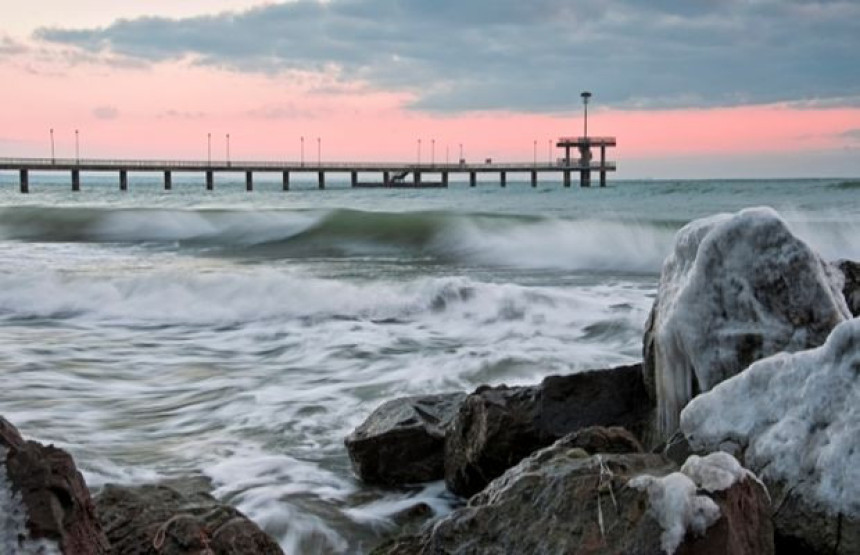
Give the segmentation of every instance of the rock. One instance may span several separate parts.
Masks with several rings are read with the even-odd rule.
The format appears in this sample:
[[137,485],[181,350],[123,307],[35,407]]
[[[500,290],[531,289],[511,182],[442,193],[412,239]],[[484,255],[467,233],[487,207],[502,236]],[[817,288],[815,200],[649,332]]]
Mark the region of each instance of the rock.
[[108,542],[96,517],[95,508],[84,480],[68,453],[51,445],[46,446],[34,441],[25,441],[15,427],[0,416],[0,553],[50,553],[58,549],[66,554],[83,555],[108,553]]
[[277,543],[235,508],[222,504],[194,484],[181,484],[177,483],[128,487],[107,485],[96,498],[99,517],[111,543],[111,554],[120,555],[196,555],[208,549],[215,555],[284,555]]
[[571,432],[592,426],[620,426],[643,434],[651,417],[652,407],[642,382],[640,364],[611,369],[548,377],[539,386],[523,387],[481,387],[464,401],[447,436],[445,448],[445,481],[450,491],[463,496],[473,495],[506,470],[539,448],[544,447]]
[[[537,554],[577,553],[583,555],[605,553],[630,554],[662,554],[665,533],[648,491],[628,487],[629,482],[644,473],[657,482],[678,468],[662,456],[651,454],[613,454],[589,456],[580,448],[571,449],[563,440],[523,460],[472,498],[467,507],[456,510],[420,533],[389,542],[372,553],[379,555],[494,554],[522,553]],[[754,479],[740,480],[724,492],[700,494],[691,478],[683,477],[692,489],[692,495],[711,505],[712,526],[702,529],[703,539],[681,527],[678,553],[730,553],[738,555],[773,554],[773,534],[769,519],[770,512],[765,491]]]
[[841,292],[841,278],[810,247],[793,235],[779,216],[770,208],[746,209],[734,215],[721,215],[692,222],[678,232],[673,251],[664,263],[656,300],[646,328],[643,346],[645,381],[657,401],[660,432],[664,438],[676,429],[681,409],[695,396],[743,370],[752,362],[781,351],[797,351],[821,345],[834,327],[851,316]]
[[856,262],[848,260],[841,260],[836,263],[836,267],[841,271],[844,277],[844,283],[842,291],[851,314],[855,317],[860,316],[860,262]]
[[423,482],[441,479],[444,474],[444,448],[446,431],[466,396],[465,392],[445,394],[407,397],[392,400],[381,405],[358,427],[346,438],[345,443],[354,470],[360,479],[371,484],[394,485]]
[[775,532],[782,542],[817,553],[860,553],[860,411],[860,318],[839,324],[822,347],[792,354],[783,353],[755,362],[747,370],[694,399],[681,413],[681,429],[695,451],[727,450],[737,453],[746,466],[759,474],[773,494]]
[[592,426],[577,431],[559,440],[557,444],[571,449],[580,448],[590,455],[595,454],[609,454],[642,453],[643,449],[639,441],[628,431],[620,427],[609,427]]

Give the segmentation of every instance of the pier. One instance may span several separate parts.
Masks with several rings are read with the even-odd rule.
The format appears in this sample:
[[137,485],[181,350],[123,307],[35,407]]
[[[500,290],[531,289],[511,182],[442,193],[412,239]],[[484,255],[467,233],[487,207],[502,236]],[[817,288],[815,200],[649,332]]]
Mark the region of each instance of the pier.
[[[247,192],[254,190],[254,175],[260,173],[281,174],[284,192],[290,190],[291,177],[295,174],[315,174],[318,189],[325,189],[327,174],[349,174],[352,188],[448,188],[450,175],[468,175],[469,187],[477,187],[478,174],[497,174],[501,187],[506,187],[508,175],[514,173],[529,174],[531,187],[536,187],[539,175],[548,173],[560,176],[563,187],[571,187],[572,174],[579,174],[580,187],[590,187],[592,171],[598,173],[600,186],[606,187],[606,173],[616,171],[616,162],[606,161],[606,148],[616,146],[615,137],[562,137],[556,143],[556,147],[562,149],[563,156],[548,162],[494,162],[488,159],[483,163],[467,163],[464,159],[454,163],[347,162],[229,161],[129,160],[70,159],[54,158],[0,158],[0,171],[18,171],[21,193],[28,193],[31,185],[31,172],[68,172],[72,191],[80,191],[82,186],[81,172],[116,173],[119,191],[129,191],[129,172],[147,172],[163,174],[164,189],[168,191],[173,188],[173,175],[179,173],[203,173],[206,191],[215,191],[217,173],[244,173]],[[360,174],[374,173],[379,177],[369,181],[358,180]],[[599,160],[593,159],[592,148],[600,149]]]

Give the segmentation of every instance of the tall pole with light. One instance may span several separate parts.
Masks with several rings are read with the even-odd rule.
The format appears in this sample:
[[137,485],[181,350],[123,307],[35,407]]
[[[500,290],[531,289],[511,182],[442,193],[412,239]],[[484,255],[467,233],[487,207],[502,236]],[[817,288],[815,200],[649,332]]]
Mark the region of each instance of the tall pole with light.
[[75,151],[76,163],[80,165],[80,160],[79,139],[79,130],[75,129]]
[[226,135],[226,159],[227,165],[229,168],[230,164],[230,135],[228,132]]
[[301,165],[303,168],[304,164],[304,136],[301,136],[301,144],[300,159]]
[[211,132],[210,132],[208,133],[207,134],[207,164],[211,166]]
[[317,138],[318,148],[318,166],[321,166],[321,137],[319,137]]
[[420,165],[421,161],[421,139],[417,139],[417,164]]
[[54,130],[52,127],[50,130],[51,152],[51,156],[52,164],[55,163],[55,153],[54,134]]
[[435,139],[431,139],[431,166],[435,166]]
[[587,123],[588,111],[587,109],[589,101],[593,93],[584,90],[581,94],[583,100],[584,110],[584,138],[588,138],[588,128]]

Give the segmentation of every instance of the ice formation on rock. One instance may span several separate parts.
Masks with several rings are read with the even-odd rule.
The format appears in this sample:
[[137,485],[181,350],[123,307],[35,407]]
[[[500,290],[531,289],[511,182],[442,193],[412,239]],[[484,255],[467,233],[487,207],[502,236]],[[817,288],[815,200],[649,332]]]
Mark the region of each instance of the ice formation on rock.
[[860,517],[860,318],[839,324],[822,347],[793,354],[782,353],[754,363],[744,372],[716,386],[713,390],[694,399],[681,413],[681,428],[694,450],[735,450],[744,454],[744,464],[765,479],[785,483],[797,494],[825,505],[831,512]]
[[693,396],[740,372],[752,362],[781,351],[798,351],[822,345],[831,330],[850,315],[840,289],[841,281],[829,265],[792,233],[776,212],[768,208],[754,208],[731,215],[720,215],[692,222],[678,232],[673,250],[664,263],[658,293],[645,336],[645,378],[655,389],[662,433],[669,434],[677,427],[679,413]]
[[701,489],[712,493],[730,488],[737,482],[748,478],[757,480],[754,474],[741,466],[735,458],[727,453],[718,452],[702,457],[691,455],[682,467],[680,472],[675,472],[663,477],[657,477],[646,475],[637,476],[627,484],[632,488],[647,491],[649,496],[650,510],[663,529],[661,537],[661,547],[668,555],[674,553],[683,540],[688,531],[701,535],[720,518],[720,509],[710,497],[696,493]]
[[36,541],[29,538],[29,532],[27,528],[27,511],[19,493],[15,492],[7,474],[6,461],[8,450],[0,445],[0,554],[29,555],[60,555],[60,551],[55,543],[43,539]]

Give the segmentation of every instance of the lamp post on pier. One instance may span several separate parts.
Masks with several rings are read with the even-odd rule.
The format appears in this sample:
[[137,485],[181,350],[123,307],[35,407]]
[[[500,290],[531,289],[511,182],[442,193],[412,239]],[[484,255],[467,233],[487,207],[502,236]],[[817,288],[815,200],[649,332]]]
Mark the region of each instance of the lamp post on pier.
[[588,106],[589,100],[592,96],[592,92],[584,91],[580,94],[583,100],[584,110],[584,138],[588,138],[588,131],[587,120],[588,112],[587,108]]
[[228,168],[231,164],[230,159],[230,135],[228,132],[226,135],[226,161]]
[[301,136],[300,141],[301,145],[300,152],[300,161],[302,168],[304,165],[304,136]]
[[321,166],[321,137],[319,137],[317,138],[318,148],[318,166]]
[[211,165],[211,132],[210,132],[208,133],[207,134],[207,165]]
[[75,129],[75,152],[76,164],[80,165],[80,160],[79,139],[79,130]]
[[417,139],[417,164],[420,165],[421,163],[421,139]]
[[431,166],[435,166],[435,139],[431,139]]
[[52,127],[50,130],[51,154],[52,165],[53,164],[55,163],[55,153],[54,134],[54,130]]
[[537,140],[534,140],[533,149],[533,163],[535,167],[537,164]]

